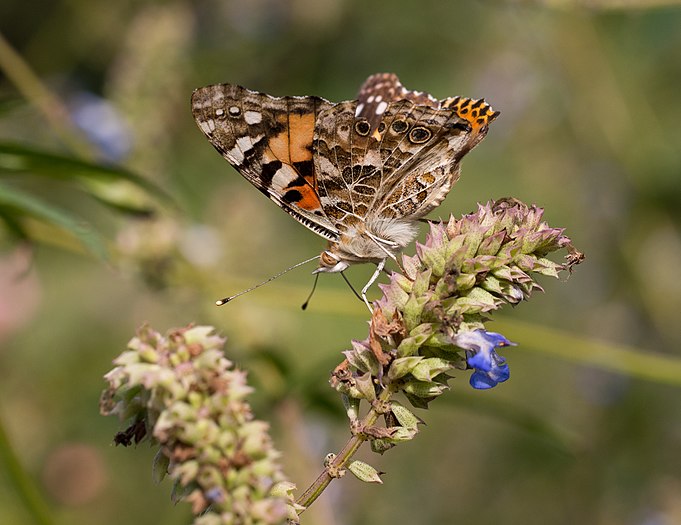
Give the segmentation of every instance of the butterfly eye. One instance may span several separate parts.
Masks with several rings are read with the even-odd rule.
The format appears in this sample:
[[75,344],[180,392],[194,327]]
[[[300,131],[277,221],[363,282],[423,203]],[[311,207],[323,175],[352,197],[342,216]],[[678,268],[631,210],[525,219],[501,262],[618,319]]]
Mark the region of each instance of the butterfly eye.
[[231,106],[228,110],[229,115],[233,117],[237,117],[241,115],[241,110],[239,107],[235,106]]
[[414,127],[409,134],[409,140],[413,143],[420,144],[428,141],[433,134],[427,128],[423,127]]
[[408,128],[408,127],[407,123],[403,120],[397,120],[393,122],[391,126],[392,130],[396,133],[401,133],[405,132]]
[[355,131],[361,136],[367,136],[369,133],[371,128],[369,123],[366,120],[362,120],[355,123]]

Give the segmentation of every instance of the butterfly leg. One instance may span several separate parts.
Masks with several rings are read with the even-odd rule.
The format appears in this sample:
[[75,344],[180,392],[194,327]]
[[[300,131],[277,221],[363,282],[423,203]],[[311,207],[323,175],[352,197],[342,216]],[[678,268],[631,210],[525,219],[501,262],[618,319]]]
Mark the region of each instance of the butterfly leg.
[[379,238],[373,235],[369,232],[366,232],[366,234],[370,239],[374,241],[379,248],[386,253],[387,256],[394,260],[396,264],[402,273],[408,278],[413,281],[406,272],[396,255],[385,247],[384,244],[387,244],[396,249],[399,249],[399,245],[391,241]]
[[377,265],[377,269],[366,284],[361,291],[361,295],[363,300],[369,309],[369,310],[373,315],[373,309],[367,299],[366,294],[371,285],[375,282],[378,277],[383,270],[385,265],[386,259],[382,259]]

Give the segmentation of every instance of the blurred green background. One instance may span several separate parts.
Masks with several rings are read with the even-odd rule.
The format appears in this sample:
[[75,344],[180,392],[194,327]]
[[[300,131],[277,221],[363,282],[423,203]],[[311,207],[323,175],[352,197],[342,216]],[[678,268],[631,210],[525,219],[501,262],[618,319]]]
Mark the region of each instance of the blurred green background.
[[[257,417],[269,420],[289,474],[302,490],[316,477],[325,453],[339,449],[349,435],[341,404],[326,382],[351,338],[365,338],[367,313],[337,275],[323,276],[307,312],[299,310],[311,286],[310,268],[298,270],[220,309],[213,302],[320,252],[324,242],[286,216],[246,182],[213,150],[193,122],[188,100],[193,88],[226,81],[275,95],[316,94],[335,101],[353,98],[366,75],[386,71],[396,72],[407,87],[444,96],[485,97],[501,114],[483,143],[464,160],[461,180],[434,216],[471,212],[478,201],[510,196],[545,207],[549,224],[562,227],[588,258],[567,281],[542,280],[546,293],[498,316],[490,326],[520,344],[507,351],[512,380],[486,393],[471,390],[465,373],[451,382],[452,391],[419,415],[428,423],[417,438],[381,456],[359,455],[386,473],[383,486],[366,486],[349,476],[334,484],[303,517],[303,523],[344,524],[681,524],[681,278],[681,7],[658,1],[360,1],[356,0],[146,1],[69,0],[45,3],[4,0],[0,6],[0,31],[5,38],[0,55],[0,144],[20,143],[32,149],[18,157],[0,148],[0,214],[5,220],[0,257],[0,418],[16,455],[47,507],[44,523],[105,524],[189,523],[189,508],[170,504],[168,483],[155,487],[150,476],[153,451],[144,445],[127,451],[110,445],[118,422],[98,416],[101,375],[145,320],[160,331],[192,322],[215,325],[228,339],[228,355],[251,373]],[[27,507],[4,455],[0,460],[0,524],[39,523]],[[169,194],[174,204],[121,178],[120,166],[152,182]],[[112,163],[113,176],[102,167],[38,162],[38,150],[77,162]],[[372,270],[367,265],[349,269],[348,276],[360,288]],[[39,213],[24,215],[29,197],[36,199]],[[20,192],[22,206],[8,205],[11,190]],[[49,206],[66,224],[44,217]]]

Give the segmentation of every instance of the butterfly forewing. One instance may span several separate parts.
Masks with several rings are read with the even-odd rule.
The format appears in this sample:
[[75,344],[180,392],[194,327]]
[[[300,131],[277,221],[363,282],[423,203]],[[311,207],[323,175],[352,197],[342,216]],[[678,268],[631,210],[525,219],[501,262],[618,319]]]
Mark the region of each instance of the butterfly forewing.
[[337,232],[324,214],[316,189],[317,185],[311,146],[315,123],[319,112],[334,105],[318,97],[287,97],[277,98],[251,91],[236,85],[223,84],[202,88],[195,91],[192,98],[192,108],[195,120],[215,148],[250,182],[296,219],[315,232],[331,240],[337,239]]

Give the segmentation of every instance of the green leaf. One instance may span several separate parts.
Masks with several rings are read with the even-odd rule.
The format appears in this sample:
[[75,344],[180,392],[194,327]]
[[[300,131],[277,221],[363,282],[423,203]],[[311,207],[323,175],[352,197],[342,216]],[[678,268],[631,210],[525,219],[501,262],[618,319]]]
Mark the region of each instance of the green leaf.
[[409,410],[402,405],[396,402],[391,402],[391,410],[402,427],[413,430],[417,429],[419,423],[423,423],[424,422]]
[[9,142],[0,142],[0,172],[28,172],[57,179],[77,181],[86,191],[99,201],[117,210],[136,215],[149,216],[153,211],[150,197],[156,198],[169,204],[173,202],[169,195],[151,182],[121,167],[111,166],[84,161],[79,159],[47,152],[34,148]]
[[348,466],[348,470],[360,480],[369,483],[377,483],[382,484],[382,481],[380,477],[380,473],[373,467],[359,460],[354,460]]
[[[53,206],[22,191],[10,187],[4,184],[0,184],[0,209],[4,209],[2,216],[8,215],[16,221],[22,215],[31,217],[55,226],[70,233],[80,241],[91,253],[102,259],[106,259],[107,255],[104,243],[100,236],[80,219],[66,211]],[[5,221],[8,227],[12,228],[11,222]]]
[[390,381],[394,381],[410,373],[417,365],[420,361],[424,359],[422,356],[409,356],[396,359],[391,363],[388,373],[388,378]]
[[411,374],[417,379],[423,381],[429,381],[443,372],[449,371],[452,367],[451,363],[447,360],[439,358],[433,357],[424,359],[417,364],[411,371]]
[[155,483],[161,483],[168,473],[169,459],[163,452],[162,449],[159,449],[156,454],[153,461],[152,470],[152,477]]

